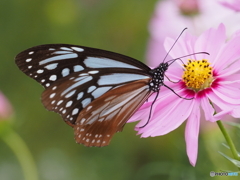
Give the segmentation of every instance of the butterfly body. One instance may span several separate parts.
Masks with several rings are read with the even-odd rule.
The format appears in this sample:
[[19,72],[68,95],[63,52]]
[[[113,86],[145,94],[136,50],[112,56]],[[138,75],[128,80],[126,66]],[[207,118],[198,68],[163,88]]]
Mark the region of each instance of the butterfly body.
[[67,124],[74,128],[76,142],[89,146],[97,146],[99,147],[108,145],[113,135],[122,130],[127,121],[148,98],[153,92],[158,92],[163,84],[164,78],[164,74],[168,67],[168,63],[161,63],[158,68],[153,69],[134,59],[120,54],[88,47],[63,44],[51,44],[33,47],[20,53],[16,57],[16,63],[20,70],[44,86],[45,90],[42,94],[42,102],[47,109],[60,114]]

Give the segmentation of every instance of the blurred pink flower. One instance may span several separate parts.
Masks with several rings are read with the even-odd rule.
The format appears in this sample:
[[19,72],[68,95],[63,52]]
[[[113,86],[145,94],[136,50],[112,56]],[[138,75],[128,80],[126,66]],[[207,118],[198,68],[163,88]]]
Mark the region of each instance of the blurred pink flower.
[[238,0],[222,0],[220,3],[224,6],[231,9],[235,11],[238,11],[239,13],[240,9],[240,1]]
[[6,97],[1,93],[3,92],[0,92],[0,119],[5,119],[9,118],[12,114],[13,112],[12,107],[10,103]]
[[[135,130],[143,137],[152,137],[166,134],[176,129],[186,120],[185,138],[187,154],[190,162],[195,167],[198,151],[198,136],[199,132],[201,111],[203,111],[206,121],[214,122],[221,119],[227,115],[230,115],[236,118],[240,117],[240,57],[240,36],[235,36],[226,43],[226,36],[225,27],[222,23],[217,29],[211,28],[198,37],[193,36],[187,32],[180,39],[169,54],[173,58],[181,57],[183,55],[191,54],[195,52],[209,52],[211,55],[199,54],[186,58],[181,58],[184,63],[184,68],[181,61],[177,61],[179,66],[172,66],[168,70],[166,74],[171,80],[180,83],[173,83],[165,80],[165,84],[171,88],[182,97],[189,98],[195,97],[191,100],[187,100],[180,98],[168,89],[164,87],[162,87],[158,98],[154,105],[149,122],[147,123],[149,115],[149,108],[156,94],[150,97],[148,101],[136,112],[128,122],[136,121],[142,119],[136,126]],[[170,48],[175,40],[168,38],[164,44],[166,49]],[[215,111],[218,114],[214,115]]]
[[150,38],[148,46],[147,55],[147,60],[148,64],[152,67],[156,67],[164,58],[166,54],[166,51],[163,45],[166,36],[176,38],[186,26],[190,32],[195,35],[200,35],[204,31],[208,29],[213,26],[216,26],[221,23],[224,23],[228,30],[227,34],[233,34],[236,30],[240,29],[240,13],[233,12],[232,10],[223,6],[216,0],[162,0],[157,3],[155,11],[151,20],[149,28],[150,34]]

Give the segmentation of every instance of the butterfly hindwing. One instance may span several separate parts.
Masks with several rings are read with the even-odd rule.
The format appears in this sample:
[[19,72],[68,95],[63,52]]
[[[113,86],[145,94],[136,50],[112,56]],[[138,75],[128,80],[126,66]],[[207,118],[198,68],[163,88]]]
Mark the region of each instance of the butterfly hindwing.
[[54,112],[59,113],[62,117],[69,125],[73,126],[79,113],[89,104],[93,101],[114,88],[123,86],[125,84],[136,81],[141,79],[145,79],[149,80],[148,76],[141,74],[139,74],[138,70],[133,70],[125,73],[125,69],[109,69],[95,69],[90,71],[86,70],[80,72],[76,72],[66,77],[62,78],[55,82],[43,92],[42,97],[42,102],[47,109]]
[[148,86],[148,79],[143,79],[128,84],[109,91],[97,99],[90,103],[87,107],[82,110],[77,118],[74,128],[75,134],[75,138],[77,142],[85,145],[86,146],[97,146],[99,147],[108,145],[113,135],[117,132],[122,131],[124,126],[127,121],[133,114],[145,101],[150,95],[150,92]]

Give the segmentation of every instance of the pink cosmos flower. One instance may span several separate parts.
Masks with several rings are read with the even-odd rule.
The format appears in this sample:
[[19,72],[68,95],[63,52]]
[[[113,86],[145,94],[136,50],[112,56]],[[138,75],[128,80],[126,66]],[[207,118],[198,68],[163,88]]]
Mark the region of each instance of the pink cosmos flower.
[[156,67],[159,63],[159,61],[163,59],[166,53],[163,43],[167,35],[176,38],[183,29],[187,27],[190,32],[195,35],[200,35],[204,31],[208,29],[213,26],[216,26],[223,22],[228,29],[228,36],[233,34],[236,30],[240,29],[240,13],[237,13],[226,7],[221,5],[218,0],[162,0],[157,3],[155,11],[152,18],[149,26],[150,36],[146,58],[149,66]]
[[2,93],[1,91],[0,93],[0,119],[5,119],[9,118],[12,114],[13,110],[12,111],[12,107],[10,103],[7,99]]
[[[225,115],[230,115],[236,118],[240,118],[240,36],[235,36],[226,43],[226,34],[224,25],[220,24],[217,29],[211,28],[198,37],[193,36],[187,32],[180,39],[176,44],[170,53],[171,58],[176,58],[181,56],[198,52],[207,52],[211,55],[203,54],[199,54],[181,59],[185,65],[180,61],[176,61],[179,65],[169,67],[166,74],[168,78],[177,83],[169,82],[165,77],[165,84],[171,88],[182,97],[187,98],[195,97],[191,100],[187,100],[179,97],[165,87],[161,87],[160,93],[157,100],[153,106],[153,110],[149,122],[147,122],[149,117],[149,107],[156,95],[151,96],[148,102],[143,105],[128,122],[132,122],[141,119],[135,128],[142,137],[149,137],[160,136],[168,133],[179,127],[186,120],[185,137],[187,154],[190,162],[195,167],[198,151],[198,138],[201,112],[203,111],[206,120],[212,122],[222,119]],[[175,39],[167,38],[164,44],[166,49],[170,49]]]
[[224,6],[231,9],[235,11],[238,11],[239,13],[240,9],[240,1],[238,0],[222,0],[220,3]]

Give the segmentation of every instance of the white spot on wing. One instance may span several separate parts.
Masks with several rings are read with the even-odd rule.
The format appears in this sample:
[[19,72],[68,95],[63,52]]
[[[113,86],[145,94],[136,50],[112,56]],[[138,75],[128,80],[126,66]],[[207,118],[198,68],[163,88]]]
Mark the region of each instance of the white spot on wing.
[[72,105],[73,101],[68,101],[66,105],[66,107],[70,107]]
[[80,124],[82,124],[87,120],[84,118],[82,118],[82,121],[81,119]]
[[100,68],[111,67],[126,68],[135,69],[139,69],[139,68],[129,64],[117,61],[112,59],[106,58],[89,57],[88,57],[83,61],[86,66],[90,68]]
[[52,93],[50,96],[50,98],[53,98],[56,94],[57,93]]
[[93,106],[88,106],[86,111],[89,111],[92,107]]
[[81,76],[77,78],[73,81],[75,82],[79,81],[87,77],[85,76]]
[[98,79],[98,84],[101,85],[105,85],[116,84],[128,82],[133,81],[149,78],[149,76],[142,75],[138,74],[122,73],[113,73],[115,74],[105,75],[101,76],[99,80]]
[[30,51],[28,54],[30,55],[34,53],[34,51]]
[[45,66],[46,69],[51,70],[55,69],[57,67],[58,63],[55,63],[51,64]]
[[57,104],[58,105],[60,105],[63,101],[64,100],[60,100]]
[[67,54],[55,56],[50,58],[48,58],[39,62],[39,65],[45,64],[50,62],[62,60],[70,59],[78,57],[79,56],[75,53],[70,53],[72,54]]
[[72,96],[76,91],[77,90],[74,90],[72,91],[65,96],[65,98],[68,98]]
[[68,51],[72,51],[72,49],[65,47],[61,47],[60,49]]
[[43,73],[45,71],[41,69],[40,69],[36,72],[39,74]]
[[49,80],[54,81],[58,78],[57,77],[56,75],[51,75],[49,79]]
[[[72,111],[72,115],[76,115],[79,111],[79,110],[80,109],[76,108]],[[84,129],[81,129],[81,132],[83,130],[84,132]]]
[[79,52],[83,52],[85,50],[83,48],[77,47],[71,47],[72,49]]
[[51,89],[54,90],[58,87],[56,86],[55,86]]
[[30,62],[32,59],[33,58],[30,58],[26,59],[26,62]]
[[89,93],[96,89],[96,86],[90,86],[87,91]]
[[83,109],[84,108],[91,102],[91,98],[87,98],[85,99],[81,102],[82,104]]
[[92,71],[87,72],[90,74],[96,74],[100,71],[96,70],[92,70]]
[[62,76],[64,77],[68,75],[69,75],[70,71],[70,69],[68,68],[64,68],[62,71]]
[[74,72],[78,72],[84,69],[81,65],[75,65],[73,68]]
[[89,76],[75,83],[62,92],[61,95],[63,95],[70,91],[71,90],[87,82],[88,82],[93,79],[91,76]]
[[83,92],[79,92],[81,93],[78,93],[77,100],[81,99],[82,98],[84,93]]
[[92,92],[92,95],[95,99],[99,97],[105,93],[110,89],[113,87],[109,86],[105,86],[107,87],[102,87],[98,88]]
[[32,67],[33,66],[28,66],[28,69],[31,69]]
[[50,85],[50,83],[48,83],[44,86],[49,87]]
[[51,54],[69,54],[73,52],[65,51],[56,51]]
[[90,75],[86,73],[82,73],[78,75],[81,76],[85,76]]

